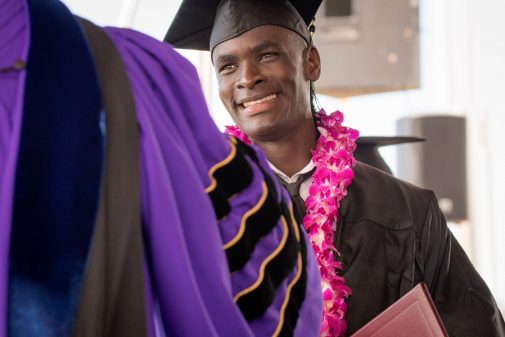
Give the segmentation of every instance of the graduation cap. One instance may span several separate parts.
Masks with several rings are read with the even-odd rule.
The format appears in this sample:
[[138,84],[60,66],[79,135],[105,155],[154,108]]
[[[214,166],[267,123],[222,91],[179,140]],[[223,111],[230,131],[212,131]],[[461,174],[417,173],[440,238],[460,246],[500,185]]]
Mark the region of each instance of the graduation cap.
[[218,44],[233,38],[249,30],[262,25],[278,25],[294,31],[304,38],[307,43],[311,44],[311,35],[308,27],[314,18],[322,0],[187,0],[183,1],[164,39],[177,48],[204,50],[212,50]]
[[356,142],[357,147],[354,153],[354,156],[357,160],[391,174],[393,173],[382,157],[379,152],[379,147],[384,146],[426,141],[424,138],[403,136],[379,137],[371,137],[359,137]]

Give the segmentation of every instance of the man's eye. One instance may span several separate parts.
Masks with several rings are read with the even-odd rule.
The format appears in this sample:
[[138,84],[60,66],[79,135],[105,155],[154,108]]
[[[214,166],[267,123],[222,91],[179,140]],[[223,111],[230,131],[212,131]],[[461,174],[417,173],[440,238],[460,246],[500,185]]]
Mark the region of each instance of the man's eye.
[[276,55],[277,57],[277,53],[270,52],[268,53],[262,54],[259,59],[261,61],[266,60],[264,61],[269,60],[275,57]]
[[232,64],[227,64],[220,67],[220,72],[225,72],[230,71],[236,68],[236,65]]

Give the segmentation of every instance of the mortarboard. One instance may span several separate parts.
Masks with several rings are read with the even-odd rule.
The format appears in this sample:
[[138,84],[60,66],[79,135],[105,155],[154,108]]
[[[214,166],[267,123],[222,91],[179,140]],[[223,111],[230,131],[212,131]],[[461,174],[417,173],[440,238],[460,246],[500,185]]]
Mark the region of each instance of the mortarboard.
[[403,136],[380,137],[374,136],[367,137],[359,137],[356,142],[357,146],[354,155],[357,160],[391,174],[393,173],[380,154],[378,148],[382,146],[395,145],[407,143],[420,142],[426,141],[424,138]]
[[188,0],[183,1],[164,39],[177,48],[204,50],[212,50],[217,44],[233,38],[255,27],[269,24],[282,26],[299,34],[310,44],[310,33],[308,27],[312,21],[322,1],[323,0]]

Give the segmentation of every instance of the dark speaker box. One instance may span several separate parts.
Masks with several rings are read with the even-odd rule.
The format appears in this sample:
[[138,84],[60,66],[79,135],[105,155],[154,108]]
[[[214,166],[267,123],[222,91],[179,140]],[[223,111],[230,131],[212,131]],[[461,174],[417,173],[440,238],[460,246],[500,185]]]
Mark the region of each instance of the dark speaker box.
[[444,115],[434,115],[430,116],[410,117],[400,119],[397,123],[398,134],[421,137],[427,140],[423,143],[398,145],[398,177],[421,187],[434,190],[437,196],[440,207],[449,221],[458,221],[467,219],[467,198],[466,141],[466,126],[465,117]]

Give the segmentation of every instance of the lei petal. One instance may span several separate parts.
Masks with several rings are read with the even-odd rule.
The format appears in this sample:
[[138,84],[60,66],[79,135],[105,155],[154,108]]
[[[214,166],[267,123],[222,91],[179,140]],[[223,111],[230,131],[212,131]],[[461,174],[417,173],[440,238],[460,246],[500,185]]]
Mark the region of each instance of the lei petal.
[[231,135],[237,138],[246,144],[250,144],[252,143],[250,139],[242,132],[238,126],[234,125],[230,126],[225,126],[225,130],[224,133],[227,134]]
[[[338,274],[344,269],[340,261],[340,254],[333,245],[341,200],[347,195],[347,188],[354,177],[352,169],[356,163],[353,154],[356,147],[355,142],[359,135],[357,130],[342,126],[345,117],[340,111],[336,111],[328,116],[322,108],[316,115],[317,119],[316,126],[322,129],[315,149],[311,151],[312,155],[312,160],[316,167],[311,185],[309,189],[309,196],[304,200],[307,212],[303,220],[303,224],[307,232],[318,263],[321,279],[323,302],[323,314],[320,332],[320,337],[329,337],[344,336],[347,329],[345,314],[347,310],[346,300],[352,293],[351,289],[345,284],[345,279]],[[236,126],[227,126],[225,132],[234,136],[248,144],[252,141]]]

